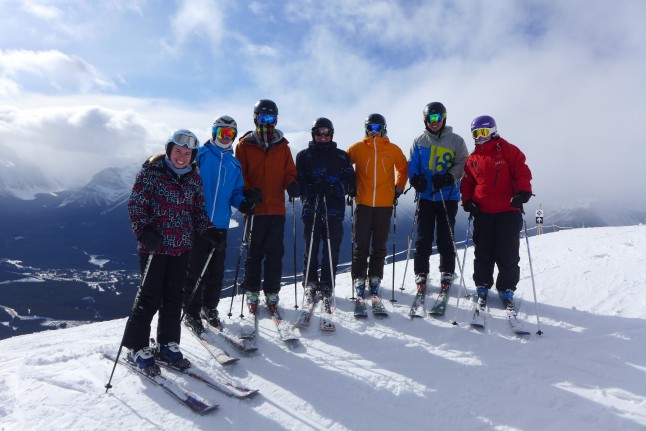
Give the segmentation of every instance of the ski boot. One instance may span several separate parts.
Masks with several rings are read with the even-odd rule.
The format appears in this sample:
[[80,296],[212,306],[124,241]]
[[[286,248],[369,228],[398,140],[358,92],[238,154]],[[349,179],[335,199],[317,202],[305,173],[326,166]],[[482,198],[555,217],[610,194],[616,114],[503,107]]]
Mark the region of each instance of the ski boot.
[[186,369],[191,367],[191,362],[184,358],[179,348],[178,344],[174,342],[171,342],[167,344],[157,344],[155,349],[156,351],[156,359],[162,362],[166,363],[172,367],[182,370]]
[[259,301],[259,297],[258,292],[256,292],[248,291],[246,295],[247,295],[246,299],[247,301],[248,309],[251,314],[256,314],[257,309]]
[[499,297],[501,300],[503,304],[508,311],[515,311],[515,309],[513,301],[514,295],[514,291],[510,289],[505,289],[507,290],[501,291],[499,293]]
[[127,361],[134,364],[145,374],[152,377],[162,374],[161,373],[160,367],[155,363],[155,359],[152,351],[150,347],[145,347],[137,351],[131,350],[127,355]]
[[273,313],[277,310],[277,306],[279,299],[279,298],[278,294],[274,293],[268,293],[270,294],[265,294],[265,301],[268,309]]
[[310,281],[306,283],[304,291],[306,305],[308,305],[314,303],[316,294],[317,287],[317,283],[313,281]]
[[184,324],[192,331],[199,336],[206,331],[199,315],[187,314],[184,319]]
[[477,286],[478,305],[481,310],[484,310],[486,306],[487,297],[489,289],[488,287],[484,286]]
[[376,276],[371,276],[369,282],[370,288],[370,292],[372,296],[379,296],[379,291],[381,279],[380,278]]
[[358,298],[364,299],[365,287],[366,287],[365,282],[365,278],[361,277],[359,277],[354,280],[354,284],[355,294]]
[[217,328],[221,326],[221,322],[217,308],[201,307],[201,317],[205,319],[209,325],[213,326],[213,327]]
[[332,295],[333,291],[332,287],[330,284],[326,283],[321,283],[319,289],[319,291],[322,297],[330,299]]
[[416,273],[415,283],[417,287],[417,293],[423,295],[425,294],[427,279],[427,274],[425,273],[418,273],[417,275]]
[[441,291],[444,292],[448,292],[452,284],[454,279],[454,275],[452,273],[444,272],[442,273],[441,274]]

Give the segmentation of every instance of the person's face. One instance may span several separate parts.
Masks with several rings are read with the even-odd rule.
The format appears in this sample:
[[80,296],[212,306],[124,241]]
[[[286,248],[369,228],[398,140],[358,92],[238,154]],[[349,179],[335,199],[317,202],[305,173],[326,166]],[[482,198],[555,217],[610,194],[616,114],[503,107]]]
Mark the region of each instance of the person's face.
[[170,159],[174,166],[179,169],[186,167],[190,162],[192,154],[192,150],[184,146],[173,145],[170,156]]
[[438,132],[442,127],[442,122],[427,122],[426,124],[429,130],[434,133]]
[[320,127],[314,131],[314,139],[316,143],[328,143],[330,142],[332,138],[330,129],[326,127]]

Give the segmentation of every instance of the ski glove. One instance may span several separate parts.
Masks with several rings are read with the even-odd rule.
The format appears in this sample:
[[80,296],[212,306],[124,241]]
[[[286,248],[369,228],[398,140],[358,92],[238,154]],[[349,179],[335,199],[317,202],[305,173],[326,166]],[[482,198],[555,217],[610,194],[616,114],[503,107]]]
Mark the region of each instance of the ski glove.
[[512,197],[510,201],[510,205],[515,208],[521,208],[523,204],[528,202],[532,195],[532,193],[530,192],[522,191],[517,193]]
[[206,229],[203,234],[203,237],[209,241],[216,252],[221,252],[225,250],[226,244],[226,237],[227,229],[220,229],[212,226]]
[[435,174],[433,175],[432,180],[433,185],[435,189],[440,189],[445,186],[453,185],[455,181],[453,176],[449,173],[444,174],[446,175]]
[[255,210],[255,204],[252,200],[246,199],[240,203],[239,207],[239,211],[248,215],[253,215],[253,214]]
[[287,192],[289,197],[289,201],[291,202],[300,195],[300,187],[298,183],[299,182],[294,181],[288,185],[286,189]]
[[138,238],[138,240],[145,249],[151,252],[153,252],[162,247],[163,241],[162,233],[155,227],[151,225],[146,225],[142,230]]
[[470,213],[471,216],[475,216],[479,211],[477,204],[472,200],[470,199],[463,203],[463,207],[464,211]]
[[251,188],[253,189],[248,189],[244,191],[243,195],[245,198],[247,200],[253,204],[257,203],[261,203],[263,200],[262,191],[258,188]]
[[395,188],[394,200],[393,204],[395,207],[398,203],[398,198],[402,195],[403,191],[403,190],[401,187],[397,186]]
[[426,179],[424,175],[420,174],[417,174],[410,180],[410,184],[414,187],[417,193],[423,193],[427,188],[428,184]]

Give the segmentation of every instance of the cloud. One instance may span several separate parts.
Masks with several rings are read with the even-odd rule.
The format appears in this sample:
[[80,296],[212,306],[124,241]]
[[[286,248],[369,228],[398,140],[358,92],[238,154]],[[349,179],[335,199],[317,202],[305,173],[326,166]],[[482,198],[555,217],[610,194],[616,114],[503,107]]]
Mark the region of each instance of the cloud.
[[21,84],[44,91],[53,89],[59,92],[87,92],[95,90],[115,89],[115,85],[109,80],[105,78],[91,65],[78,57],[67,55],[57,50],[38,51],[20,50],[0,50],[0,77],[5,83],[0,88],[9,88],[11,93],[16,93]]

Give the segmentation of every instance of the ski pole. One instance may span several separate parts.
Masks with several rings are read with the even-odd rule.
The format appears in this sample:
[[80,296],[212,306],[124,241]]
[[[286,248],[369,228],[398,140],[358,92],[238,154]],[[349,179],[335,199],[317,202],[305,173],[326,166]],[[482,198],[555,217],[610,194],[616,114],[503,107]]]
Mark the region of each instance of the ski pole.
[[188,308],[192,302],[200,284],[210,262],[215,251],[215,247],[212,247],[199,277],[196,282],[189,299],[187,302],[180,318],[180,322],[184,320]]
[[[470,234],[471,224],[473,217],[472,215],[469,215],[467,226],[465,243],[463,257],[463,262],[466,270],[466,255],[468,247],[469,238]],[[468,296],[468,290],[467,290],[463,274],[462,273],[461,278],[460,288],[458,294],[458,303],[461,296],[462,286],[465,290],[465,297]],[[454,319],[452,323],[453,325],[457,325],[457,317],[459,309],[456,303],[456,310]],[[457,259],[457,254],[456,257]]]
[[[251,218],[250,225],[247,237],[247,240],[245,244],[246,253],[246,257],[248,257],[249,253],[250,243],[251,245],[252,233],[254,220],[254,216],[252,213]],[[241,310],[240,317],[244,319],[244,312],[243,314],[244,306],[244,298],[246,291],[246,285],[247,284],[243,283],[242,293]]]
[[[305,271],[305,278],[303,282],[305,289],[309,280],[309,273],[312,253],[314,233],[316,220],[317,216],[318,206],[318,194],[315,201],[313,218],[312,227],[308,249],[308,254],[307,263]],[[303,307],[305,300],[305,290],[304,288],[303,299]]]
[[243,253],[243,249],[244,249],[246,245],[247,233],[249,221],[250,216],[245,216],[245,221],[243,229],[243,235],[241,239],[240,249],[239,254],[237,260],[236,268],[234,278],[232,293],[230,307],[228,314],[229,319],[232,315],[232,310],[234,297],[238,295],[238,279],[241,262],[241,258]]
[[323,195],[323,202],[325,206],[325,225],[327,237],[327,243],[330,271],[330,278],[332,285],[332,297],[334,301],[335,295],[335,274],[334,267],[332,259],[331,244],[331,238],[328,219],[328,209],[327,204],[326,197],[327,196]]
[[[350,256],[351,260],[351,281],[354,273],[354,258],[353,260],[354,252],[354,241],[355,237],[354,220],[354,200],[352,196],[348,196],[348,200],[351,207],[351,252]],[[354,291],[354,283],[352,283],[351,290],[351,300],[353,301],[355,300]]]
[[139,288],[132,308],[130,312],[118,351],[114,362],[112,371],[110,375],[109,380],[105,386],[106,390],[106,394],[111,387],[112,389],[111,381],[113,377],[120,355],[122,351],[125,338],[127,332],[131,321],[133,311],[142,288],[145,282],[153,257],[154,253],[150,253],[148,258]]
[[408,265],[410,257],[410,253],[412,244],[412,239],[419,212],[420,198],[420,194],[416,192],[416,198],[415,196],[416,203],[416,207],[413,222],[410,233],[408,237],[408,245],[406,257],[406,261],[403,278],[402,279],[402,285],[400,289],[401,291],[405,291],[404,286],[407,270]]
[[393,226],[392,249],[392,268],[393,272],[392,279],[392,293],[390,302],[393,303],[397,302],[394,296],[395,284],[395,263],[396,241],[396,225],[397,203],[397,199],[395,199],[393,207]]
[[295,199],[292,199],[293,224],[293,262],[294,262],[293,266],[294,274],[294,284],[295,304],[293,308],[298,309],[297,292],[297,261],[296,238],[296,224],[295,203]]
[[[537,335],[542,335],[543,332],[541,331],[540,326],[539,316],[537,302],[537,298],[534,277],[533,269],[530,250],[528,238],[527,231],[526,221],[524,216],[522,216],[523,220],[524,229],[524,233],[526,241],[528,254],[529,264],[532,283],[533,292],[537,325]],[[525,212],[521,209],[522,215]]]

